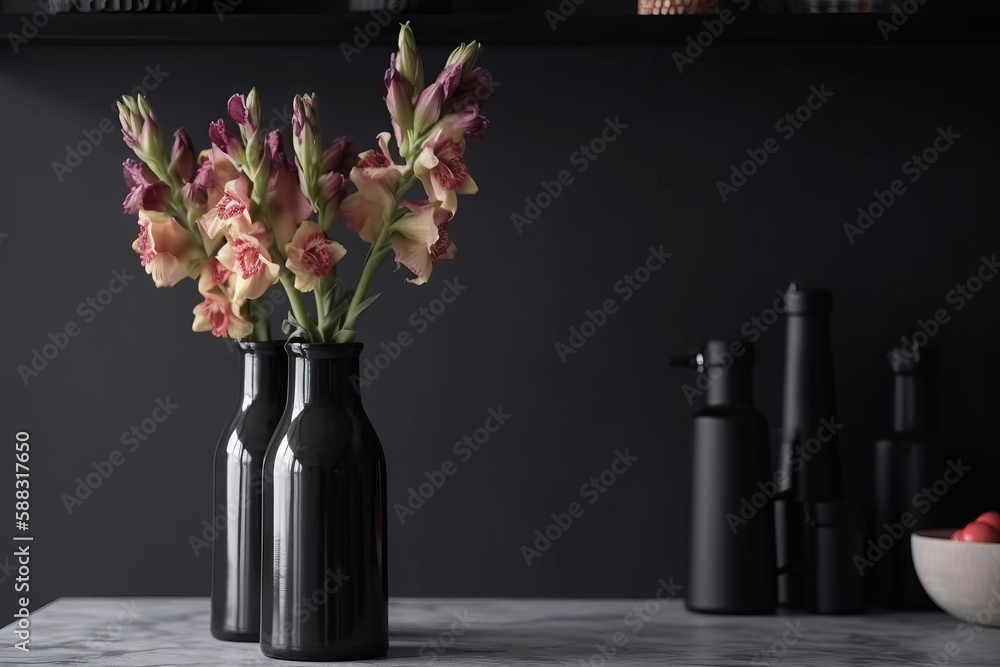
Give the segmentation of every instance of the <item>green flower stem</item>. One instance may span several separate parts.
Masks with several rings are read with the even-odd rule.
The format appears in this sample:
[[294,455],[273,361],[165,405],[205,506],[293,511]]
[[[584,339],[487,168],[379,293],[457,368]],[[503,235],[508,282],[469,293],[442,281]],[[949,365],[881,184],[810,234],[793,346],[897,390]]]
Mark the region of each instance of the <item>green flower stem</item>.
[[345,343],[355,341],[357,322],[359,315],[358,306],[365,301],[369,287],[379,266],[390,253],[391,225],[400,218],[399,203],[417,179],[411,170],[407,170],[393,198],[393,205],[386,209],[381,230],[376,240],[369,249],[358,285],[351,300],[344,323],[335,338],[336,342]]
[[307,333],[311,342],[321,342],[321,337],[319,331],[313,322],[302,298],[302,294],[294,287],[294,275],[287,268],[282,268],[279,277],[289,299],[289,302],[292,313],[299,324]]
[[255,303],[253,307],[254,312],[253,317],[254,328],[253,339],[257,342],[266,342],[270,341],[270,320],[266,311]]

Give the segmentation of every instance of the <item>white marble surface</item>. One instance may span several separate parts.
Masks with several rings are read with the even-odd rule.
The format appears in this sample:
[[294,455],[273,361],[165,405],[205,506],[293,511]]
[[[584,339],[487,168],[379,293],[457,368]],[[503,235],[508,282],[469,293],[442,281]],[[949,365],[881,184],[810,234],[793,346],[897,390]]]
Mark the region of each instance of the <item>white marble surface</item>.
[[[995,667],[1000,664],[1000,629],[975,630],[939,612],[838,617],[797,616],[743,617],[706,616],[688,613],[679,601],[648,602],[647,613],[635,614],[647,600],[618,600],[393,599],[390,614],[391,648],[387,659],[356,664],[393,666],[428,664],[484,666],[519,665],[699,665],[710,666],[755,665],[831,666],[856,665],[958,665]],[[219,642],[210,637],[208,598],[63,598],[33,614],[30,654],[13,649],[13,625],[0,630],[0,664],[61,665],[244,667],[320,664],[269,660],[254,645]],[[602,663],[599,644],[610,654],[616,638],[620,646]]]

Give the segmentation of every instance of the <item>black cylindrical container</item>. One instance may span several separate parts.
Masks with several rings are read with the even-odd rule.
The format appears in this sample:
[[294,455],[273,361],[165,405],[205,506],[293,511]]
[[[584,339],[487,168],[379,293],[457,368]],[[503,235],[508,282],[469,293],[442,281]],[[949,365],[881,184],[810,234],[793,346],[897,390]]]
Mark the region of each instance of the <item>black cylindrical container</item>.
[[745,341],[711,341],[691,357],[675,360],[678,364],[690,361],[704,376],[698,386],[705,386],[707,405],[695,414],[690,531],[686,607],[695,612],[735,614],[762,614],[775,612],[776,599],[774,515],[771,500],[777,490],[770,467],[767,419],[753,407],[751,370],[754,347]]
[[260,621],[262,486],[262,471],[266,449],[283,412],[286,399],[287,361],[283,341],[272,343],[239,343],[241,403],[220,437],[215,453],[214,468],[214,515],[225,520],[225,531],[212,542],[211,633],[218,639],[233,641],[258,641]]
[[261,625],[261,650],[268,657],[304,660],[360,660],[383,656],[388,649],[388,579],[386,525],[386,462],[379,439],[363,408],[358,384],[361,344],[287,344],[290,365],[288,402],[265,458],[263,574]]
[[842,484],[838,443],[839,425],[837,421],[830,331],[831,295],[826,290],[804,289],[792,282],[785,296],[787,321],[782,438],[780,450],[781,492],[775,503],[778,568],[778,597],[780,606],[814,611],[817,571],[809,525],[813,520],[810,505],[842,500]]
[[897,609],[917,609],[934,607],[917,578],[912,561],[909,536],[913,531],[946,524],[938,503],[913,501],[940,476],[946,466],[943,448],[938,437],[933,385],[937,364],[935,351],[918,347],[894,348],[889,357],[895,376],[893,433],[875,444],[875,519],[874,533],[871,537],[879,558],[874,563],[878,584],[877,603],[882,607]]

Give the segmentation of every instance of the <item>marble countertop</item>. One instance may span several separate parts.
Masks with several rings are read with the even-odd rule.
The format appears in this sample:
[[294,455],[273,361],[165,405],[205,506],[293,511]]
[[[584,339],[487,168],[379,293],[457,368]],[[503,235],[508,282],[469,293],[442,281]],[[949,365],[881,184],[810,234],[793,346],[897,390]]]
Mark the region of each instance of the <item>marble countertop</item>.
[[[831,666],[854,665],[938,665],[995,666],[1000,663],[1000,629],[971,627],[940,612],[865,615],[853,617],[804,616],[730,617],[687,613],[680,601],[631,600],[392,599],[390,614],[390,649],[387,659],[356,664],[387,666],[429,664],[484,666],[514,665],[688,665],[715,666],[748,665]],[[63,598],[32,614],[30,653],[11,648],[16,641],[13,624],[1,630],[0,664],[53,665],[246,667],[322,664],[269,660],[252,644],[215,641],[210,635],[208,598],[159,598]]]

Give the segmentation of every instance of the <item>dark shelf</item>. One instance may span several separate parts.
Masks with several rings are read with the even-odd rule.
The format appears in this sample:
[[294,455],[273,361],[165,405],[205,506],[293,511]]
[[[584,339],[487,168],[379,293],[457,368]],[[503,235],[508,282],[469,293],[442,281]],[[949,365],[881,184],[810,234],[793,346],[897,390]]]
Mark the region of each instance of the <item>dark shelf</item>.
[[[53,16],[32,39],[51,44],[226,44],[322,44],[334,46],[354,41],[357,29],[372,20],[368,15],[343,15],[227,14],[222,22],[216,14],[70,14]],[[475,38],[487,44],[648,46],[679,47],[703,30],[707,16],[572,16],[553,31],[543,15],[476,15],[420,15],[396,17],[398,21],[412,20],[422,43],[451,43]],[[882,14],[829,14],[743,15],[726,27],[717,41],[721,45],[751,42],[767,42],[893,45],[995,45],[1000,43],[1000,18],[996,16],[959,16],[917,12],[885,41],[878,22],[889,18]],[[23,16],[15,14],[0,15],[0,34],[21,34]],[[372,43],[392,43],[396,30],[387,27],[372,39]]]

